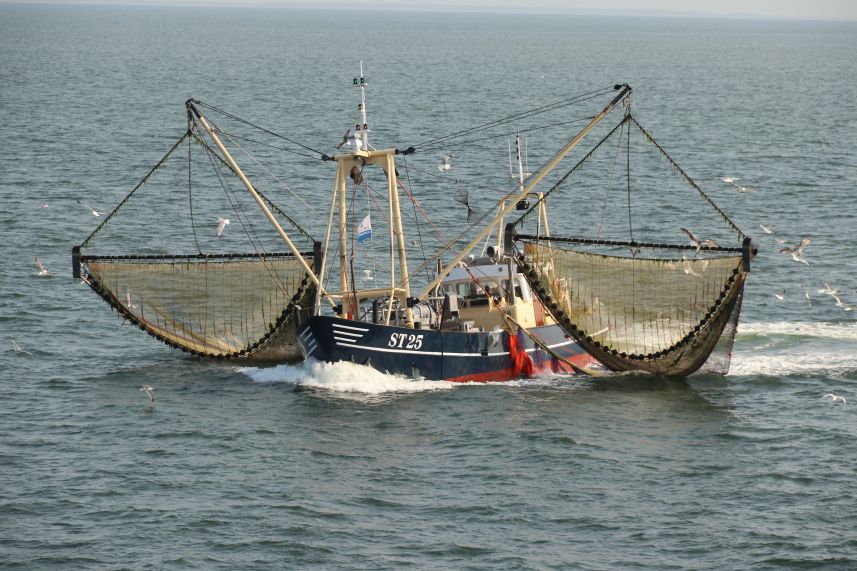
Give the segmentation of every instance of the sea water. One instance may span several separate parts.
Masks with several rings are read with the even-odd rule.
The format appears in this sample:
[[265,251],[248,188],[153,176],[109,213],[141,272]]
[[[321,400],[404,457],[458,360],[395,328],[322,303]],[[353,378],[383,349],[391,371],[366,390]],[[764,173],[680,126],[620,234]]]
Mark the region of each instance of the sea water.
[[[854,568],[857,564],[857,529],[853,487],[857,457],[857,311],[846,311],[820,290],[829,282],[846,304],[857,305],[855,193],[857,174],[857,24],[828,22],[189,8],[2,5],[0,9],[0,104],[4,157],[0,175],[2,271],[0,305],[0,567],[7,569],[389,569],[697,569]],[[260,368],[189,358],[124,323],[84,285],[71,279],[70,253],[100,222],[75,200],[106,210],[118,203],[184,129],[184,101],[192,96],[330,150],[355,116],[356,94],[349,85],[362,59],[371,82],[369,111],[376,139],[402,146],[508,114],[520,101],[531,107],[616,82],[634,86],[634,112],[761,249],[752,266],[730,374],[669,381],[631,373],[595,379],[552,377],[485,385],[414,381],[342,362]],[[806,266],[776,250],[810,235]],[[440,224],[453,225],[460,210],[443,214],[449,198],[428,197]],[[736,177],[757,191],[738,194],[721,177]],[[325,202],[331,181],[324,177],[318,194]],[[847,398],[845,405],[822,398],[830,392]],[[36,255],[51,273],[37,277]],[[139,388],[155,386],[154,404]],[[768,236],[758,224],[776,226]]]

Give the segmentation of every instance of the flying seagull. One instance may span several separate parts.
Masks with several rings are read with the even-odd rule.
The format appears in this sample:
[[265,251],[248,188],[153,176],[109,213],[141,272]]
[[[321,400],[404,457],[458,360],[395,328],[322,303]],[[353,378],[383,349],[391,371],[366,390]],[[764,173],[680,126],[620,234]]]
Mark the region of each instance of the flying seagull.
[[11,339],[11,342],[13,351],[28,354],[26,355],[34,356],[29,352],[20,347],[20,345],[13,339]]
[[820,293],[824,293],[832,296],[837,294],[838,290],[833,288],[826,282],[824,282],[825,288],[823,289],[818,289],[817,292]]
[[842,302],[842,300],[834,293],[829,295],[836,301],[835,305],[841,308],[845,311],[851,311],[855,308]]
[[721,177],[720,180],[725,183],[735,187],[738,192],[754,192],[755,190],[754,188],[746,187],[738,184],[737,181],[741,179],[731,177]]
[[151,386],[146,384],[141,388],[139,390],[146,393],[147,394],[150,401],[150,402],[154,402],[155,399],[154,394],[154,387]]
[[848,403],[847,402],[845,398],[841,396],[830,393],[823,395],[823,399],[831,400],[834,403],[840,402],[844,404]]
[[437,167],[441,172],[447,171],[451,169],[451,163],[452,155],[447,154],[443,156],[441,160],[438,162]]
[[78,203],[86,208],[90,211],[93,216],[98,217],[102,216],[103,215],[107,212],[99,211],[85,204],[79,200],[77,200]]
[[223,232],[226,226],[230,224],[230,220],[227,218],[218,218],[218,222],[216,232],[216,238],[219,238]]
[[760,224],[760,228],[762,229],[765,234],[772,234],[775,227],[776,226],[770,225],[767,226]]
[[779,250],[779,253],[787,253],[791,254],[793,260],[810,266],[810,263],[803,259],[802,255],[805,248],[811,241],[811,239],[807,237],[802,239],[800,243],[796,246],[792,247],[785,247]]
[[40,276],[45,276],[49,275],[49,273],[43,264],[40,260],[38,256],[35,257],[35,262],[38,268],[38,272],[37,275]]
[[783,292],[779,294],[773,294],[776,299],[780,301],[782,301],[784,300],[785,290],[783,290]]
[[712,240],[708,239],[702,240],[691,231],[685,228],[680,229],[687,234],[693,245],[695,245],[697,254],[701,248],[719,247],[719,244]]

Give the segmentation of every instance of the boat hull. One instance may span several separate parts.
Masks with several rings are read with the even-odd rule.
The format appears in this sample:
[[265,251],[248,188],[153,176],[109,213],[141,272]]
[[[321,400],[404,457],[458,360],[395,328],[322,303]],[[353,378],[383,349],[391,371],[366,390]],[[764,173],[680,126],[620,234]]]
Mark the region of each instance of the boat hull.
[[[382,372],[418,378],[459,382],[480,382],[503,381],[546,372],[573,373],[571,367],[539,347],[526,334],[511,335],[505,331],[479,332],[438,331],[429,329],[414,329],[354,321],[326,316],[313,316],[299,328],[298,343],[305,357],[328,362],[347,361],[370,366]],[[572,340],[555,324],[529,329],[529,333],[556,354],[580,367],[587,367],[594,363],[593,359]],[[523,359],[515,357],[522,352],[527,356]]]

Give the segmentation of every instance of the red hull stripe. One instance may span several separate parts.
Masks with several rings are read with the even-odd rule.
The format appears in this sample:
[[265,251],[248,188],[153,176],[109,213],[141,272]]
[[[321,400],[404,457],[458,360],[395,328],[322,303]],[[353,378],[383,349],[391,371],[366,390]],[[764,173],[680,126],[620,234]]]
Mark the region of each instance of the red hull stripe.
[[[444,379],[450,382],[474,382],[478,383],[499,382],[520,378],[520,375],[515,373],[513,366],[499,370]],[[536,374],[541,373],[554,372],[572,374],[576,374],[574,370],[567,365],[555,359],[550,359],[540,366],[534,364],[534,369]],[[580,367],[590,367],[598,363],[589,355],[584,353],[571,357],[566,357],[569,361]]]

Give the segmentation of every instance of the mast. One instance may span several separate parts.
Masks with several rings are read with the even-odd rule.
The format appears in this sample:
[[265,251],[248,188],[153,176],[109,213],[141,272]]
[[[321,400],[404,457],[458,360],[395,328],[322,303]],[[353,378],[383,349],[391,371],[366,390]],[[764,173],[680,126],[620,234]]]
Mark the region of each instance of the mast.
[[626,84],[616,86],[621,91],[604,109],[591,119],[589,123],[571,140],[561,149],[554,156],[545,166],[529,178],[528,182],[501,212],[496,216],[494,220],[485,226],[470,243],[468,243],[452,261],[444,267],[442,271],[417,297],[421,299],[427,297],[430,293],[459,262],[494,229],[496,222],[514,209],[519,201],[525,197],[571,150],[575,148],[586,135],[626,96],[631,92],[631,87]]
[[[521,156],[520,139],[520,134],[516,131],[515,138],[515,144],[517,167],[517,192],[520,193],[524,187],[524,173]],[[505,197],[501,200],[498,212],[499,219],[496,226],[497,230],[497,252],[503,252],[504,221],[504,217],[502,213],[506,205],[507,198]],[[510,178],[514,178],[512,167],[511,149],[509,149],[509,162]]]
[[350,305],[347,294],[348,290],[347,265],[347,203],[346,199],[347,191],[345,170],[341,162],[337,171],[336,184],[336,188],[335,192],[339,202],[339,230],[340,234],[339,239],[340,277],[341,292],[343,293],[343,314],[351,313],[346,308],[346,304]]
[[321,292],[325,291],[318,278],[269,209],[263,200],[215,133],[205,118],[194,105],[192,100],[188,100],[185,105],[199,121],[216,145],[262,211],[286,243],[303,268],[306,274]]
[[[341,293],[343,300],[343,313],[348,313],[346,307],[351,304],[350,299],[357,299],[357,283],[351,284],[354,296],[348,296],[349,291],[347,275],[347,197],[346,179],[352,168],[356,167],[362,169],[369,165],[380,166],[387,175],[390,234],[390,273],[391,277],[388,303],[385,312],[385,325],[390,323],[394,297],[403,296],[405,321],[408,327],[413,327],[413,311],[407,304],[410,297],[409,275],[396,172],[395,149],[373,150],[368,145],[368,126],[366,108],[365,88],[367,84],[361,60],[360,69],[360,76],[353,79],[353,85],[360,88],[361,97],[358,109],[362,126],[358,124],[355,130],[355,138],[350,153],[335,156],[338,166],[330,217],[328,227],[328,237],[333,223],[333,205],[338,201],[339,212],[338,221],[340,233],[340,253]],[[395,254],[398,253],[398,264],[403,288],[396,288]]]

